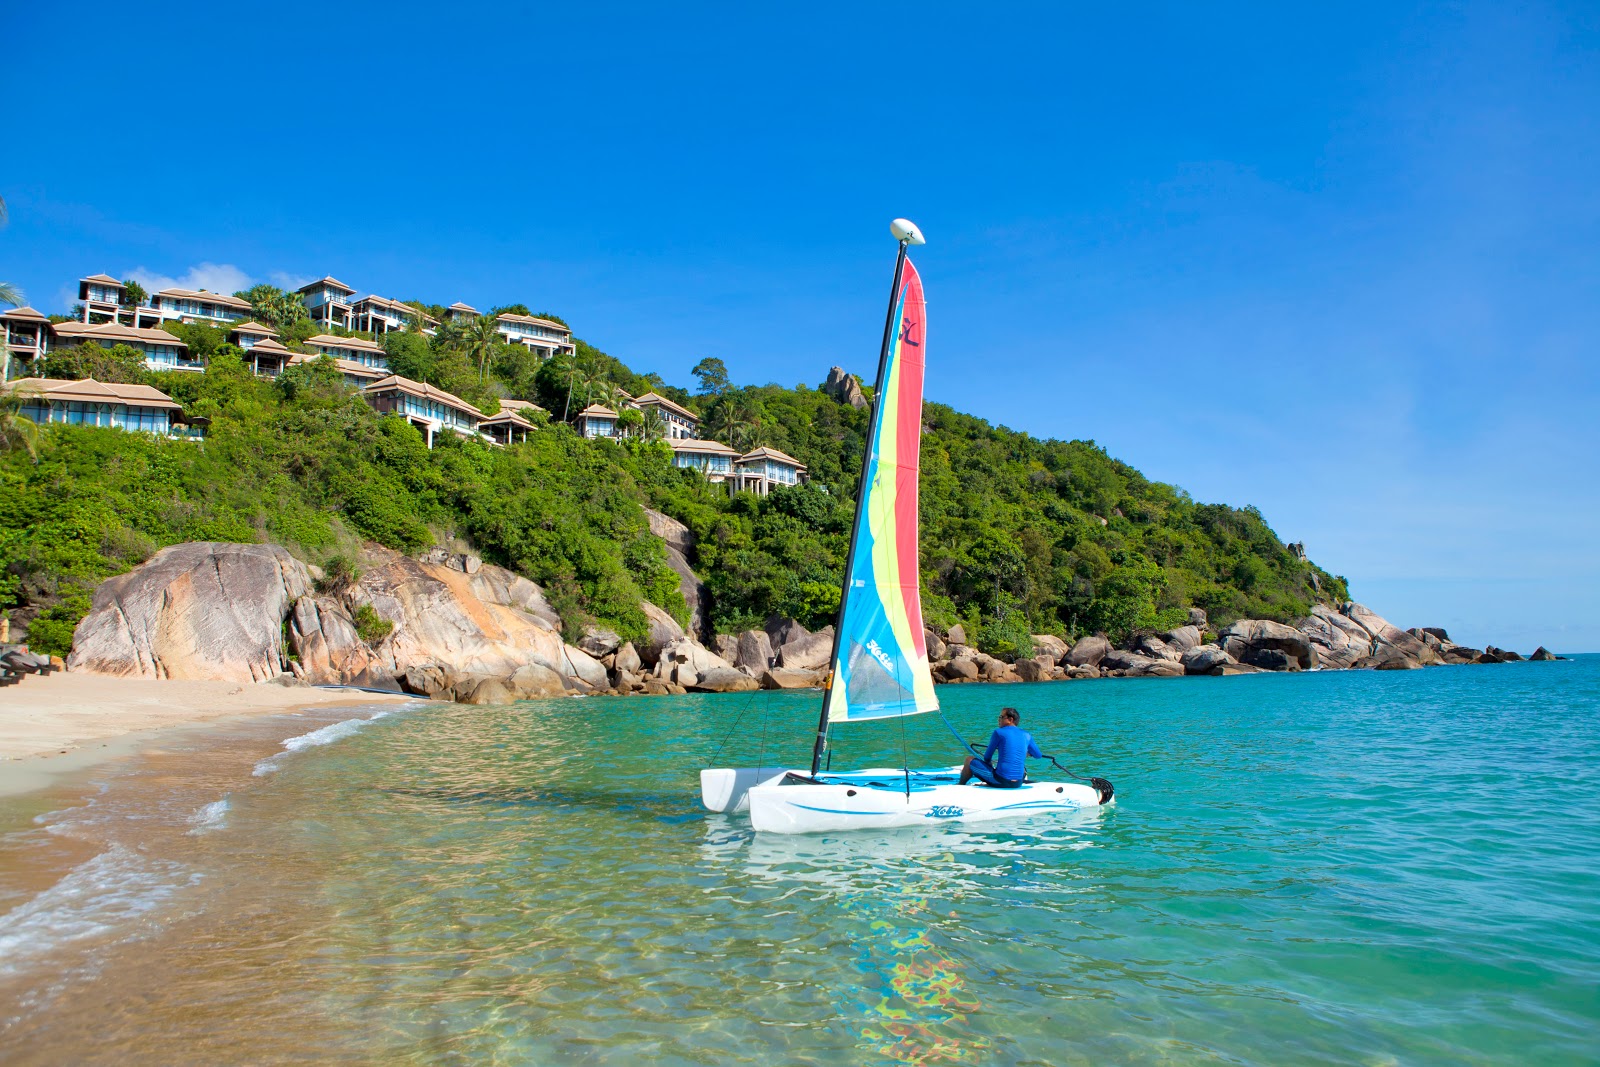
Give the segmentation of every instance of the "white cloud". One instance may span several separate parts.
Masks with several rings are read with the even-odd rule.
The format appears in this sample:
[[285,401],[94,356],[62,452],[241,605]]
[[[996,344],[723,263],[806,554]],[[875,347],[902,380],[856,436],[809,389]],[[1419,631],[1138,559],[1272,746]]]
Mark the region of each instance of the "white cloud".
[[255,283],[255,279],[234,265],[203,262],[190,268],[184,275],[177,277],[166,276],[142,267],[135,268],[126,272],[126,276],[135,279],[151,293],[170,288],[197,290],[229,294],[246,289]]
[[269,273],[269,279],[272,284],[286,291],[293,292],[317,279],[310,276],[305,276],[283,271],[274,271]]

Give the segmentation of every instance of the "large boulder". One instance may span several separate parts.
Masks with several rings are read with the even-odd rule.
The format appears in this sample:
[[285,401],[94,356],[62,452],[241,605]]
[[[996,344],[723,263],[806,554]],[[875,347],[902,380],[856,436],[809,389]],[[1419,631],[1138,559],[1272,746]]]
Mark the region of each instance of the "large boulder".
[[956,645],[968,645],[968,639],[963,625],[958,623],[949,627],[947,631],[946,638],[949,644]]
[[560,617],[537,584],[505,568],[497,566],[481,566],[474,570],[462,572],[469,575],[468,590],[481,601],[513,608],[544,621],[550,629],[559,630],[562,624]]
[[309,570],[279,545],[194,542],[167,547],[130,572],[104,580],[96,590],[91,610],[77,626],[67,670],[132,677],[256,682],[274,679],[287,667],[283,625],[293,603],[311,592],[312,580]]
[[930,662],[944,659],[947,654],[947,647],[945,641],[930,628],[924,627],[924,639],[928,658]]
[[1097,664],[1102,670],[1131,671],[1144,669],[1156,662],[1154,658],[1130,651],[1113,649],[1106,652],[1099,660]]
[[842,403],[846,403],[855,408],[863,409],[869,406],[856,377],[846,372],[840,367],[831,367],[821,391]]
[[1186,625],[1164,633],[1160,636],[1164,643],[1181,657],[1183,653],[1202,644],[1203,634],[1199,627],[1192,625]]
[[782,616],[773,616],[768,618],[762,629],[768,634],[773,649],[776,650],[789,641],[798,637],[808,636],[809,632],[796,618]]
[[1317,665],[1316,652],[1309,638],[1301,631],[1287,625],[1267,620],[1239,620],[1227,627],[1219,636],[1218,644],[1233,657],[1243,663],[1253,663],[1251,656],[1257,652],[1269,650],[1280,651],[1295,661],[1299,669],[1309,669]]
[[736,643],[734,665],[745,672],[753,678],[757,678],[772,665],[774,656],[769,635],[761,630],[749,630],[739,634]]
[[651,532],[663,541],[669,567],[678,575],[680,592],[684,598],[690,614],[690,631],[698,638],[709,638],[705,609],[709,596],[705,585],[692,568],[689,561],[694,553],[694,536],[687,526],[677,520],[646,507],[645,512]]
[[1301,669],[1300,661],[1290,653],[1278,648],[1253,646],[1245,649],[1241,657],[1240,662],[1268,671],[1297,671]]
[[615,631],[595,625],[588,625],[577,643],[577,647],[590,656],[599,659],[616,652],[621,644],[621,638]]
[[756,679],[732,667],[714,667],[699,675],[695,683],[686,685],[690,690],[719,693],[751,691],[760,688]]
[[1530,661],[1544,662],[1547,661],[1554,661],[1562,658],[1548,651],[1544,646],[1540,646],[1536,650],[1529,658]]
[[1058,636],[1046,634],[1035,634],[1030,636],[1033,647],[1034,658],[1044,657],[1048,658],[1051,665],[1059,664],[1071,649],[1068,643]]
[[1318,604],[1311,609],[1311,614],[1299,622],[1298,627],[1315,648],[1319,666],[1331,669],[1348,669],[1370,656],[1374,646],[1373,635],[1361,625],[1350,619],[1328,605]]
[[[301,597],[294,605],[289,622],[289,638],[298,660],[302,677],[311,684],[352,684],[382,686],[396,684],[400,679],[382,673],[379,658],[357,632],[351,614],[340,600],[331,596],[312,595]],[[428,696],[434,696],[446,686],[441,682]]]
[[1053,680],[1057,670],[1056,661],[1047,654],[1017,661],[1015,665],[1015,672],[1023,682],[1037,682]]
[[657,663],[662,650],[684,639],[685,631],[671,615],[649,601],[641,601],[640,607],[646,618],[648,626],[648,635],[637,650],[644,666],[653,668]]
[[628,641],[617,651],[613,666],[615,671],[638,675],[642,664],[639,656],[632,643]]
[[701,677],[716,669],[736,670],[733,665],[686,636],[664,649],[655,665],[655,673],[657,677],[688,688],[696,685]]
[[1346,602],[1340,606],[1340,613],[1372,634],[1376,653],[1379,645],[1388,645],[1422,665],[1442,662],[1437,650],[1411,634],[1397,627],[1361,604],[1353,602]]
[[802,671],[775,667],[764,671],[759,680],[762,689],[779,690],[815,688],[821,685],[825,677],[825,672],[815,671]]
[[556,697],[564,695],[566,689],[562,676],[550,668],[541,664],[526,664],[513,672],[505,684],[518,700]]
[[1152,635],[1143,635],[1135,643],[1135,650],[1141,654],[1151,658],[1169,660],[1176,662],[1181,659],[1182,650],[1168,645],[1162,638]]
[[730,662],[734,662],[738,655],[738,636],[729,634],[717,634],[707,647],[711,648],[716,654]]
[[1484,650],[1483,657],[1485,661],[1500,663],[1522,661],[1523,657],[1519,654],[1512,651],[1501,649],[1489,644]]
[[1066,658],[1066,665],[1077,666],[1098,666],[1102,660],[1112,649],[1109,641],[1102,634],[1082,637],[1072,648]]
[[776,650],[775,665],[793,670],[816,670],[829,668],[834,638],[834,629],[831,625],[814,633],[794,636]]
[[1181,656],[1181,664],[1186,674],[1195,675],[1207,675],[1217,673],[1225,666],[1236,662],[1225,650],[1214,644],[1205,644],[1186,650]]
[[606,688],[609,684],[608,672],[605,666],[580,648],[565,644],[563,648],[563,661],[560,666],[559,673],[566,677],[579,679],[593,688]]
[[1203,632],[1208,625],[1208,618],[1205,610],[1197,607],[1190,607],[1188,610],[1188,624]]
[[1453,665],[1477,663],[1484,662],[1482,651],[1465,646],[1452,644],[1440,654],[1444,663]]
[[980,670],[976,661],[968,657],[960,657],[946,662],[941,669],[941,674],[946,681],[957,682],[976,681],[980,676]]
[[1373,654],[1356,664],[1357,668],[1381,670],[1407,670],[1420,668],[1422,665],[1417,659],[1392,645],[1379,643]]

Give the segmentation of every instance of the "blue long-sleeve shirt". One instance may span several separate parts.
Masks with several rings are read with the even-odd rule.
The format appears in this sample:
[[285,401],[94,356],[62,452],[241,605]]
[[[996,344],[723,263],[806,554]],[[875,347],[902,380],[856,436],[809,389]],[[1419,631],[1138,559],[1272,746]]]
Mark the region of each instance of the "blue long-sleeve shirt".
[[[1018,726],[1009,724],[993,730],[984,757],[985,762],[990,762],[999,776],[1009,781],[1022,781],[1026,775],[1026,757],[1042,758],[1043,754],[1030,734]],[[998,750],[999,755],[997,763],[992,758]]]

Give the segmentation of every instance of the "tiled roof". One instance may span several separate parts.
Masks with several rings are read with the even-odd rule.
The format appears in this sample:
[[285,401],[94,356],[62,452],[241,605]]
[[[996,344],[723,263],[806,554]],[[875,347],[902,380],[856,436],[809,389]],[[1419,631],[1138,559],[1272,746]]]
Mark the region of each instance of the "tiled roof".
[[230,332],[252,334],[270,337],[275,335],[276,331],[272,328],[252,320],[231,325]]
[[481,420],[484,416],[475,406],[460,398],[428,383],[418,382],[402,376],[391,374],[363,388],[365,392],[387,391],[392,389],[425,399],[435,400],[469,414],[476,420]]
[[249,349],[249,353],[266,353],[286,355],[293,355],[289,349],[275,339],[269,338],[258,342]]
[[465,311],[474,314],[478,313],[476,309],[462,302],[456,302],[449,306],[448,310],[457,311]]
[[536,428],[529,422],[514,411],[508,410],[503,410],[495,415],[482,418],[479,424],[480,428],[493,425],[509,424],[529,430]]
[[388,372],[350,360],[318,354],[303,354],[294,354],[290,360],[290,365],[302,365],[323,358],[331,358],[342,373],[359,378],[367,378],[375,380],[388,376]]
[[602,417],[617,418],[617,413],[611,409],[599,404],[592,404],[579,413],[579,417],[591,416]]
[[299,288],[296,292],[303,293],[324,286],[340,289],[354,296],[355,290],[330,276],[324,277]]
[[562,332],[569,332],[567,327],[555,321],[538,317],[507,313],[502,313],[497,318],[502,322],[509,322],[547,326]]
[[699,417],[686,408],[663,396],[652,391],[642,395],[635,399],[634,404],[640,408],[653,404],[661,406],[695,422],[699,422]]
[[249,310],[253,307],[248,301],[230,295],[200,290],[196,291],[177,288],[163,289],[154,295],[158,297],[169,297],[183,299],[193,299],[215,303],[238,309]]
[[78,339],[121,341],[134,341],[150,344],[161,344],[187,349],[185,343],[175,336],[163,330],[128,327],[117,323],[109,323],[94,325],[75,321],[55,324],[51,328],[57,336]]
[[425,321],[437,323],[436,319],[417,308],[409,304],[375,295],[369,295],[357,301],[353,306],[367,304],[399,312],[403,314],[421,315]]
[[676,452],[693,452],[698,453],[721,454],[738,457],[737,451],[726,445],[716,441],[693,439],[672,439],[665,442]]
[[501,404],[503,409],[507,408],[518,411],[522,411],[526,410],[530,411],[543,412],[546,410],[539,405],[530,401],[510,398],[501,398]]
[[108,284],[120,287],[124,287],[122,281],[104,274],[96,274],[79,280],[84,283],[90,282],[102,284]]
[[0,319],[31,322],[49,322],[45,315],[30,307],[25,306],[12,309],[0,314]]
[[167,408],[181,411],[181,406],[165,393],[150,386],[118,383],[103,383],[91,378],[73,381],[37,378],[23,378],[5,384],[0,388],[33,391],[53,400],[92,402],[118,402],[134,406]]
[[304,343],[309,346],[336,347],[379,354],[385,352],[381,345],[364,338],[350,337],[341,337],[329,334],[319,334],[310,338]]
[[773,460],[779,462],[788,464],[804,470],[806,466],[788,455],[770,447],[762,446],[740,457],[738,462]]

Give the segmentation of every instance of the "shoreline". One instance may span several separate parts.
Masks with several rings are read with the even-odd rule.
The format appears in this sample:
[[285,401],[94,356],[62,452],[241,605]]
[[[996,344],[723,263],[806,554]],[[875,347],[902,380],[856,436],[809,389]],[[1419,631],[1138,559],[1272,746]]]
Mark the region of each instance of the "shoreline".
[[0,796],[12,796],[47,788],[58,778],[112,759],[133,755],[176,730],[211,727],[259,717],[294,714],[312,709],[413,703],[426,699],[409,695],[214,681],[177,681],[128,678],[93,674],[58,672],[8,688],[0,702]]

